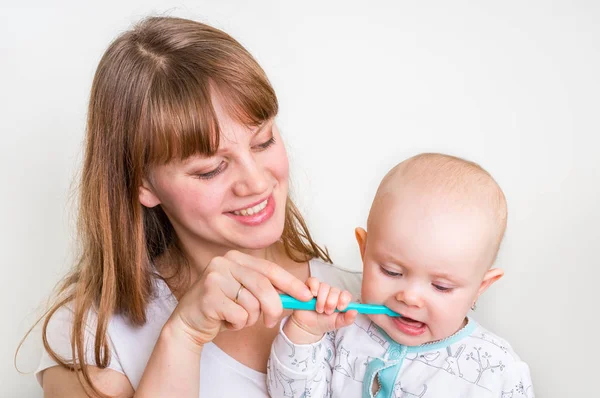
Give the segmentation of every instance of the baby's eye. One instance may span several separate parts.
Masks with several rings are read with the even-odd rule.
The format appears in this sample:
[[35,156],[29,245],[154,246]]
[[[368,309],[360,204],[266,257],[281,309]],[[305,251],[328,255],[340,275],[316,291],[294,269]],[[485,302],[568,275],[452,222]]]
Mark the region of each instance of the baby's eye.
[[441,292],[445,292],[443,293],[449,292],[453,289],[452,288],[439,285],[433,284],[432,284],[436,290],[440,291]]
[[402,273],[396,272],[391,271],[385,268],[380,266],[380,270],[386,275],[392,277],[397,277],[402,276]]

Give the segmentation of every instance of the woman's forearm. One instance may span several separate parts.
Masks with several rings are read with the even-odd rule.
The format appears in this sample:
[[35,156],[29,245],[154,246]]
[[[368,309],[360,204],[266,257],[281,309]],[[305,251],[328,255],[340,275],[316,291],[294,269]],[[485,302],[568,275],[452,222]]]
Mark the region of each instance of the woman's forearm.
[[152,353],[134,397],[139,398],[151,397],[155,398],[164,397],[199,398],[200,363],[202,348],[191,341],[185,336],[167,323],[161,333]]

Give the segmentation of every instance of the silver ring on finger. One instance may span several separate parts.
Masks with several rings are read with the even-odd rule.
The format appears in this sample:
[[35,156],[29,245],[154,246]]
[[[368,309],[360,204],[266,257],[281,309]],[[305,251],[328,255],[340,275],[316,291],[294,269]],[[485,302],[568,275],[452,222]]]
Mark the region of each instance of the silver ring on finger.
[[239,297],[241,292],[244,288],[244,285],[241,284],[236,294],[234,299],[234,303],[237,304],[238,302]]

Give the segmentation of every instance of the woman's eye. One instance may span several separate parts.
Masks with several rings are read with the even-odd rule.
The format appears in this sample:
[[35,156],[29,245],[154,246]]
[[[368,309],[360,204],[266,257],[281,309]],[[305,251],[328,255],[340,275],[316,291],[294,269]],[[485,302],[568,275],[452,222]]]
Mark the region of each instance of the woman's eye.
[[275,137],[271,137],[270,139],[263,143],[254,146],[254,149],[261,151],[266,149],[273,145],[275,142]]
[[445,292],[443,293],[449,292],[453,289],[449,287],[445,287],[440,285],[432,284],[436,290],[438,290],[440,292]]
[[218,167],[206,173],[196,174],[197,177],[201,179],[210,179],[215,177],[223,171],[224,171],[226,167],[225,162],[221,162]]
[[402,273],[396,272],[391,271],[383,267],[380,267],[381,271],[386,275],[392,277],[397,277],[402,276]]

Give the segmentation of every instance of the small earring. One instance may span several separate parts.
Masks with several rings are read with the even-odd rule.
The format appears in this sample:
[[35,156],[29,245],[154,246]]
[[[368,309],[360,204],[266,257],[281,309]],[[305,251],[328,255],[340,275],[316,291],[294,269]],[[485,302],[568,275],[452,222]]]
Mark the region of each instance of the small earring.
[[471,305],[471,310],[475,311],[477,308],[477,302],[474,302],[472,306]]

